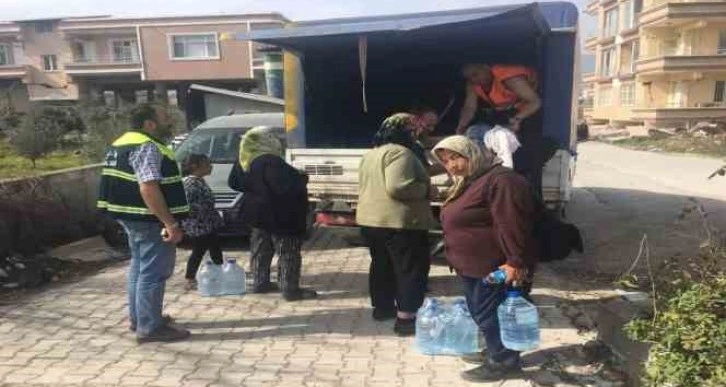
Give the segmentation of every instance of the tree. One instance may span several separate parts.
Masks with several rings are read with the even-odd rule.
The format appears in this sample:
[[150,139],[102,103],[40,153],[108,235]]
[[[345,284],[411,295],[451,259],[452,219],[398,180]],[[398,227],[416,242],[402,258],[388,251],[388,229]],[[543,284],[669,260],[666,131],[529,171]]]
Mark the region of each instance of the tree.
[[53,119],[52,115],[49,116],[43,115],[42,109],[33,109],[25,118],[20,126],[12,132],[10,140],[17,153],[29,159],[32,162],[34,170],[36,167],[36,161],[56,149],[63,132],[59,121]]

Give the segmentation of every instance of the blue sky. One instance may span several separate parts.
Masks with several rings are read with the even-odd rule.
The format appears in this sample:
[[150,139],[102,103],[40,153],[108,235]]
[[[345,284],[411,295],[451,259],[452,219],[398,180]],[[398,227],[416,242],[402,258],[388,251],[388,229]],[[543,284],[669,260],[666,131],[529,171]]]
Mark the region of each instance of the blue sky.
[[[404,13],[478,7],[500,4],[527,3],[532,1],[520,0],[402,0],[155,0],[0,0],[0,20],[13,20],[63,16],[100,15],[104,14],[113,15],[145,16],[154,15],[181,15],[259,12],[277,11],[294,20],[305,20],[352,16]],[[589,0],[572,0],[581,10]],[[592,31],[591,22],[584,17],[583,27],[588,31]]]

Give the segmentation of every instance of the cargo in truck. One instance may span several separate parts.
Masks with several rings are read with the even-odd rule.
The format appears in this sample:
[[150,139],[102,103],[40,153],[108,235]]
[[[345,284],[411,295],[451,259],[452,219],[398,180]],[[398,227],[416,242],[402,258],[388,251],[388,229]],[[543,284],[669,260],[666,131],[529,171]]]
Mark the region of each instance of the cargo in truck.
[[[276,46],[283,50],[285,121],[289,162],[309,175],[309,197],[318,204],[318,220],[330,224],[353,225],[358,192],[358,165],[362,156],[372,145],[372,139],[382,120],[392,113],[404,111],[423,100],[426,105],[436,107],[443,116],[435,136],[453,135],[466,90],[460,69],[467,63],[502,63],[528,66],[537,72],[542,105],[538,126],[542,135],[554,148],[543,167],[541,181],[543,199],[550,208],[561,210],[569,199],[576,158],[576,114],[579,46],[577,32],[577,9],[571,2],[519,4],[464,10],[376,17],[366,17],[293,23],[279,29],[261,30],[239,34],[237,38]],[[433,184],[443,190],[450,181],[445,174],[433,178]]]

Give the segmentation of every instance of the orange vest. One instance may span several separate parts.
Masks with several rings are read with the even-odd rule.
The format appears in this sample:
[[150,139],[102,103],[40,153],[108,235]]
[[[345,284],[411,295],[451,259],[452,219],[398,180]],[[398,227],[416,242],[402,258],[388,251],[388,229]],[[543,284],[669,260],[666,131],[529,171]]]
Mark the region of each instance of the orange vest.
[[523,104],[515,93],[507,88],[504,82],[509,79],[520,76],[525,77],[530,83],[533,89],[537,90],[538,86],[537,73],[532,69],[524,66],[514,65],[491,65],[492,80],[491,89],[487,92],[482,85],[475,85],[474,90],[478,97],[497,109],[505,109],[513,106],[518,111],[522,108]]

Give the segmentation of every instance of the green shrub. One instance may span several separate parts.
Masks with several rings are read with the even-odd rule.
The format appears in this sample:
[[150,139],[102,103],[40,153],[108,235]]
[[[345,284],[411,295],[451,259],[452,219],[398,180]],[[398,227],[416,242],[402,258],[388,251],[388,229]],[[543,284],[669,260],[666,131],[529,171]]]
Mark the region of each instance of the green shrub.
[[[726,273],[724,269],[726,261],[726,251],[709,249],[696,258],[690,259],[685,265],[681,262],[671,262],[666,264],[666,269],[657,286],[659,292],[656,297],[657,310],[652,319],[633,320],[626,327],[627,334],[633,339],[651,344],[649,360],[646,365],[644,381],[649,386],[709,387],[726,386]],[[677,270],[678,274],[668,269]]]

